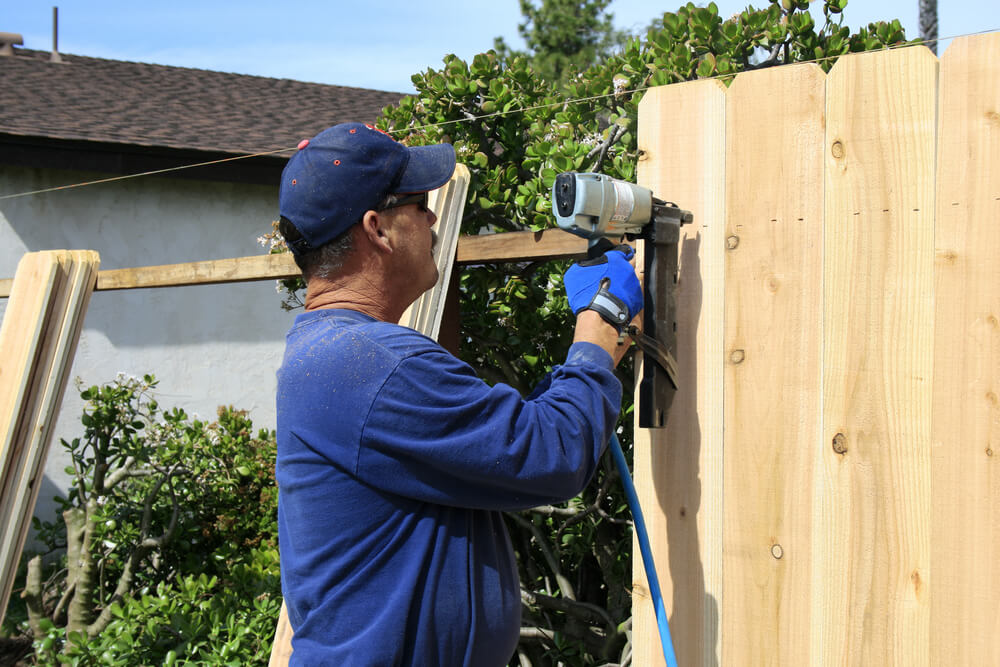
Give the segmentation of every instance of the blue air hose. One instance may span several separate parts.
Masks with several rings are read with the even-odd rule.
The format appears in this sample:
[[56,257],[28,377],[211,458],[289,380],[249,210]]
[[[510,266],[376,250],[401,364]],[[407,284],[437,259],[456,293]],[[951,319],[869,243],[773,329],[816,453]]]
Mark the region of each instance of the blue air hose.
[[647,580],[654,607],[664,657],[667,667],[677,667],[677,663],[664,604],[655,567],[647,531],[635,487],[617,435],[613,433],[610,442],[611,450],[620,473],[626,496],[627,502],[632,513],[635,533],[638,541]]

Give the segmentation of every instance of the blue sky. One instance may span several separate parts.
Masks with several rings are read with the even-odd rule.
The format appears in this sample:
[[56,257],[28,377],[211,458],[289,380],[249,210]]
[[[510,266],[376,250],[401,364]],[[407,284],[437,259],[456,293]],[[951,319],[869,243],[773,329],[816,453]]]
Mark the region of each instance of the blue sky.
[[[442,57],[450,52],[467,59],[491,47],[495,36],[501,35],[514,47],[522,44],[516,28],[521,18],[517,0],[437,0],[369,0],[362,2],[307,0],[221,2],[210,0],[130,0],[6,0],[0,4],[0,31],[23,34],[26,47],[47,50],[52,46],[52,6],[59,6],[59,51],[67,53],[412,93],[411,74],[440,65]],[[1000,28],[1000,0],[940,0],[939,5],[939,35],[943,37]],[[918,0],[851,0],[844,15],[846,23],[855,28],[880,19],[899,18],[911,38],[918,36]],[[609,8],[620,28],[641,31],[653,17],[681,5],[681,1],[613,0]],[[721,15],[728,16],[747,7],[748,1],[717,0]],[[766,6],[766,0],[756,0],[755,6]]]

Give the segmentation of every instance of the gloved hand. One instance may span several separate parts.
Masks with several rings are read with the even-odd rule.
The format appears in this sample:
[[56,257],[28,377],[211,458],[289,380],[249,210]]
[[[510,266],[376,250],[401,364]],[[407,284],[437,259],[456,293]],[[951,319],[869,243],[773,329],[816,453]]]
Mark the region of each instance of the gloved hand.
[[564,276],[564,285],[571,310],[576,314],[585,309],[593,309],[621,332],[643,308],[643,293],[634,269],[630,263],[635,251],[627,245],[622,244],[594,258],[582,261],[571,266]]

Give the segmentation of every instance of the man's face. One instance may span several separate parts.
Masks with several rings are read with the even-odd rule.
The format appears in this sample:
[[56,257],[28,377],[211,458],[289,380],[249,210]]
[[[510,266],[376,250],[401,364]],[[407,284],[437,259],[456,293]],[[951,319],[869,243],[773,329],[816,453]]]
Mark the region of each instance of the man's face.
[[432,253],[436,242],[436,234],[431,228],[437,220],[436,215],[426,207],[426,192],[424,197],[402,198],[401,205],[382,212],[391,216],[391,226],[394,243],[393,248],[393,258],[394,274],[398,277],[397,287],[413,295],[413,301],[437,283],[439,272]]

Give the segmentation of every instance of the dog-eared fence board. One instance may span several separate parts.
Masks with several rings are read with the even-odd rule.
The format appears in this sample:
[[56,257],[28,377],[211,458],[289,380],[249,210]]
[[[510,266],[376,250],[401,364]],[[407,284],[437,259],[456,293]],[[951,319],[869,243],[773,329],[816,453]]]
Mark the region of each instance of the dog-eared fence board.
[[812,508],[802,498],[802,491],[810,488],[820,431],[822,331],[822,272],[823,154],[825,118],[825,73],[816,65],[804,64],[763,70],[737,77],[727,92],[726,123],[727,150],[725,276],[724,438],[723,443],[724,497],[728,502],[724,520],[722,634],[722,653],[727,663],[809,665]]
[[[720,639],[720,606],[722,598],[722,366],[714,361],[722,356],[723,255],[725,212],[722,184],[725,176],[725,87],[716,80],[704,80],[651,89],[640,102],[638,114],[638,182],[658,195],[696,213],[694,223],[681,228],[677,306],[677,351],[679,383],[682,387],[671,404],[665,429],[635,429],[634,465],[637,494],[648,518],[649,538],[680,665],[715,665]],[[638,548],[633,548],[633,665],[663,665],[657,626]],[[637,372],[641,373],[641,354]]]
[[[939,62],[924,46],[845,56],[824,76],[799,66],[740,74],[725,92],[725,111],[708,118],[691,93],[707,81],[650,90],[639,111],[640,182],[693,212],[698,233],[723,220],[725,235],[681,262],[678,314],[678,364],[696,367],[694,378],[683,373],[665,430],[636,433],[635,476],[647,516],[680,664],[954,664],[1000,664],[1000,453],[1000,263],[1000,98],[1000,34],[958,38]],[[636,556],[634,635],[636,664],[659,664],[657,632]],[[717,155],[719,136],[725,136],[724,171],[702,189],[687,187]],[[707,449],[723,461],[724,494],[715,497],[713,469],[702,460]],[[723,343],[707,358],[706,317],[723,332]],[[717,635],[705,631],[707,605],[718,604]],[[707,123],[724,123],[726,131],[705,132],[702,144],[688,140]],[[825,99],[820,114],[804,111],[818,85]],[[775,181],[808,182],[822,175],[809,194]],[[724,212],[710,207],[712,190],[727,192]],[[714,552],[708,541],[718,525],[724,527]],[[724,278],[705,281],[723,260]],[[816,154],[817,122],[823,133],[822,150]],[[697,532],[684,524],[697,511]],[[726,301],[711,309],[722,285]],[[725,405],[704,405],[705,395]]]
[[824,359],[823,414],[824,440],[813,488],[814,539],[813,646],[815,664],[926,665],[928,657],[930,558],[930,426],[933,365],[933,256],[937,59],[924,46],[843,58],[831,69],[827,83],[827,136],[824,246]]
[[935,351],[931,458],[932,566],[930,589],[931,664],[1000,665],[1000,466],[1000,260],[1000,64],[1000,32],[970,38],[957,38],[941,58],[938,114],[937,219],[935,229]]

